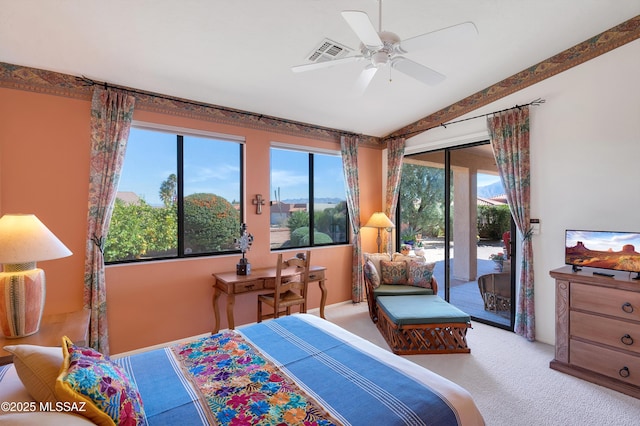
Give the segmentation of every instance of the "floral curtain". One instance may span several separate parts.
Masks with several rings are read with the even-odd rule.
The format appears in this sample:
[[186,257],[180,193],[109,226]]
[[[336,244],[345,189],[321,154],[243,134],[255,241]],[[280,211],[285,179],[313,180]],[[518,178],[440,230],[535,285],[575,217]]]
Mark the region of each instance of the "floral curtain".
[[359,138],[356,136],[341,136],[341,151],[346,190],[347,202],[352,235],[351,238],[353,244],[352,295],[352,300],[355,304],[364,300],[363,264],[360,231],[361,224],[360,220],[359,199],[359,188],[357,159]]
[[535,340],[534,282],[533,255],[530,226],[530,169],[529,130],[529,107],[524,106],[495,114],[487,120],[494,154],[509,206],[516,225],[523,237],[521,259],[521,273],[516,312],[515,332],[531,341]]
[[[387,162],[387,184],[385,198],[385,213],[394,224],[396,220],[395,216],[397,204],[399,196],[401,178],[405,144],[405,138],[395,138],[387,142],[388,155]],[[385,232],[383,245],[390,254],[393,250],[393,244],[389,237],[389,233]]]
[[91,141],[87,240],[84,279],[84,307],[91,310],[89,341],[90,346],[108,356],[109,351],[106,307],[106,295],[103,250],[114,204],[133,114],[135,97],[126,93],[96,87],[93,94],[91,110]]

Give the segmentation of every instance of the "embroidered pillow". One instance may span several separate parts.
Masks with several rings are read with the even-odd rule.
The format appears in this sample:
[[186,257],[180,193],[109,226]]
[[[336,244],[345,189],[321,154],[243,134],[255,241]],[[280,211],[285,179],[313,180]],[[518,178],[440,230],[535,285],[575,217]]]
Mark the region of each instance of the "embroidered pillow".
[[383,284],[407,284],[407,263],[404,261],[399,261],[397,262],[381,260],[380,264],[381,266],[381,279]]
[[56,382],[55,390],[56,396],[60,401],[75,403],[82,409],[77,412],[99,425],[125,424],[130,425],[145,425],[146,421],[140,395],[135,384],[119,366],[106,357],[90,348],[77,347],[65,336],[63,340],[62,349],[64,358],[61,370]]
[[432,280],[435,263],[428,263],[411,260],[407,263],[408,265],[408,282],[410,285],[427,288],[432,288]]
[[366,278],[371,284],[373,288],[379,287],[380,283],[380,277],[374,265],[371,260],[367,260],[364,266],[364,273]]

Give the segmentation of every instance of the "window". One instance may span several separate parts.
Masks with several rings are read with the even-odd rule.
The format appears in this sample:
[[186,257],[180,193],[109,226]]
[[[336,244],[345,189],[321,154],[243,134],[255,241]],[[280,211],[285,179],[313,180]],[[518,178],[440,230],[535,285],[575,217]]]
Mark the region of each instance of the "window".
[[130,134],[113,214],[105,247],[105,261],[109,263],[227,253],[237,251],[234,242],[240,231],[241,218],[243,146],[242,141],[219,137],[215,135],[188,133],[177,129],[132,127]]
[[[341,156],[337,154],[323,153],[313,153],[281,147],[271,147],[271,184],[272,200],[270,210],[271,240],[271,249],[293,248],[348,243],[348,221],[345,190]],[[313,234],[308,230],[313,229]]]

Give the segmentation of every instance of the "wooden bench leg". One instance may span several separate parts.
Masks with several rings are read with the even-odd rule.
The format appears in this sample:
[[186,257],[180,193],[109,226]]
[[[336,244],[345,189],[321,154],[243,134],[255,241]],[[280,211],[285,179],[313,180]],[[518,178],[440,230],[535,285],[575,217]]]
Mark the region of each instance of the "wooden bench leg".
[[469,353],[470,349],[467,344],[466,337],[467,329],[471,327],[470,323],[415,324],[399,326],[392,321],[382,309],[378,309],[378,317],[377,326],[383,336],[394,353],[402,355],[421,354],[454,353]]

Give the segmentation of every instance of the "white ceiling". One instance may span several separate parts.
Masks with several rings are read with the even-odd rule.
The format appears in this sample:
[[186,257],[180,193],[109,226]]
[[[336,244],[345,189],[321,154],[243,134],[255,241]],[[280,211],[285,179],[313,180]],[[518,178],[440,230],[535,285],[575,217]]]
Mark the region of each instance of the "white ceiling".
[[0,61],[61,72],[153,92],[374,136],[384,136],[436,111],[640,14],[640,0],[384,0],[382,7],[382,29],[391,31],[404,39],[467,21],[475,23],[479,33],[475,40],[456,46],[411,53],[407,57],[447,75],[447,80],[436,86],[426,86],[394,70],[379,72],[363,96],[353,96],[352,88],[364,64],[359,62],[303,73],[292,73],[290,66],[306,63],[305,58],[325,37],[354,49],[359,49],[359,40],[339,13],[343,10],[362,10],[368,14],[374,26],[378,28],[378,2],[373,0],[0,0]]

